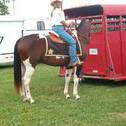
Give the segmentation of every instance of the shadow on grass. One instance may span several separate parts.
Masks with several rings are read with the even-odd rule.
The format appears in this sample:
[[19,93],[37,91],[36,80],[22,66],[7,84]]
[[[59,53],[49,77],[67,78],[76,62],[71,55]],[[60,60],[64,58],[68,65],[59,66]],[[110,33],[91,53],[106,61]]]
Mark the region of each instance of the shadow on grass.
[[103,86],[116,87],[114,88],[119,87],[122,86],[120,87],[125,86],[126,86],[126,81],[116,81],[110,80],[96,79],[89,79],[85,78],[87,79],[83,79],[81,83],[81,84],[92,85],[99,86]]
[[0,65],[0,69],[2,69],[13,68],[13,65]]

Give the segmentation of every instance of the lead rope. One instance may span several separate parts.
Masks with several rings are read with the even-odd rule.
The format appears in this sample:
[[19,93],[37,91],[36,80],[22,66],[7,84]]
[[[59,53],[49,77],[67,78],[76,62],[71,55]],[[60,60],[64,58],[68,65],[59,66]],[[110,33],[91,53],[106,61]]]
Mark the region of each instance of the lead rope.
[[108,41],[107,39],[107,45],[109,56],[111,64],[110,63],[111,67],[110,65],[109,68],[112,72],[113,70],[114,79],[115,81],[116,77],[116,73],[115,68],[113,62],[111,53]]
[[[73,35],[73,36],[77,41],[79,45],[80,51],[80,55],[82,55],[82,50],[79,39],[78,40],[77,31],[76,30],[72,31]],[[82,63],[77,55],[78,63],[80,66]]]

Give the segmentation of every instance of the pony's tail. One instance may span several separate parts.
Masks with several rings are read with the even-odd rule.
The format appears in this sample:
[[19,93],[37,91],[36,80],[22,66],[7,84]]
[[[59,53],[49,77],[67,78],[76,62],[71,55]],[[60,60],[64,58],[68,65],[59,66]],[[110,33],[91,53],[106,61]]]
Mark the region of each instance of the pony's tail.
[[22,84],[21,71],[21,59],[19,55],[18,48],[18,46],[19,40],[18,40],[15,45],[14,50],[14,84],[15,88],[19,94],[20,90]]

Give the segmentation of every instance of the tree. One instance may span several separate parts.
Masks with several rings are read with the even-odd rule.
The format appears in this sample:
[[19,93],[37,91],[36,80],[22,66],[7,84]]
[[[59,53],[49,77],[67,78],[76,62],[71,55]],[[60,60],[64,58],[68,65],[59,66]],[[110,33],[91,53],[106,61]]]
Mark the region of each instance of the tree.
[[8,6],[6,4],[10,1],[8,0],[0,0],[0,15],[4,15],[9,14],[8,10]]

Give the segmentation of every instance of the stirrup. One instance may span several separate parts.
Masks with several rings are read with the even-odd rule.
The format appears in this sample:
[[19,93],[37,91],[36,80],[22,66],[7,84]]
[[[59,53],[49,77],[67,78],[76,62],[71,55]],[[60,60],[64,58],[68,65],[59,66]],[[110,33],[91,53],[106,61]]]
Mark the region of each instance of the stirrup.
[[83,63],[83,61],[80,61],[79,57],[77,57],[78,61],[77,63],[78,65],[82,65]]

